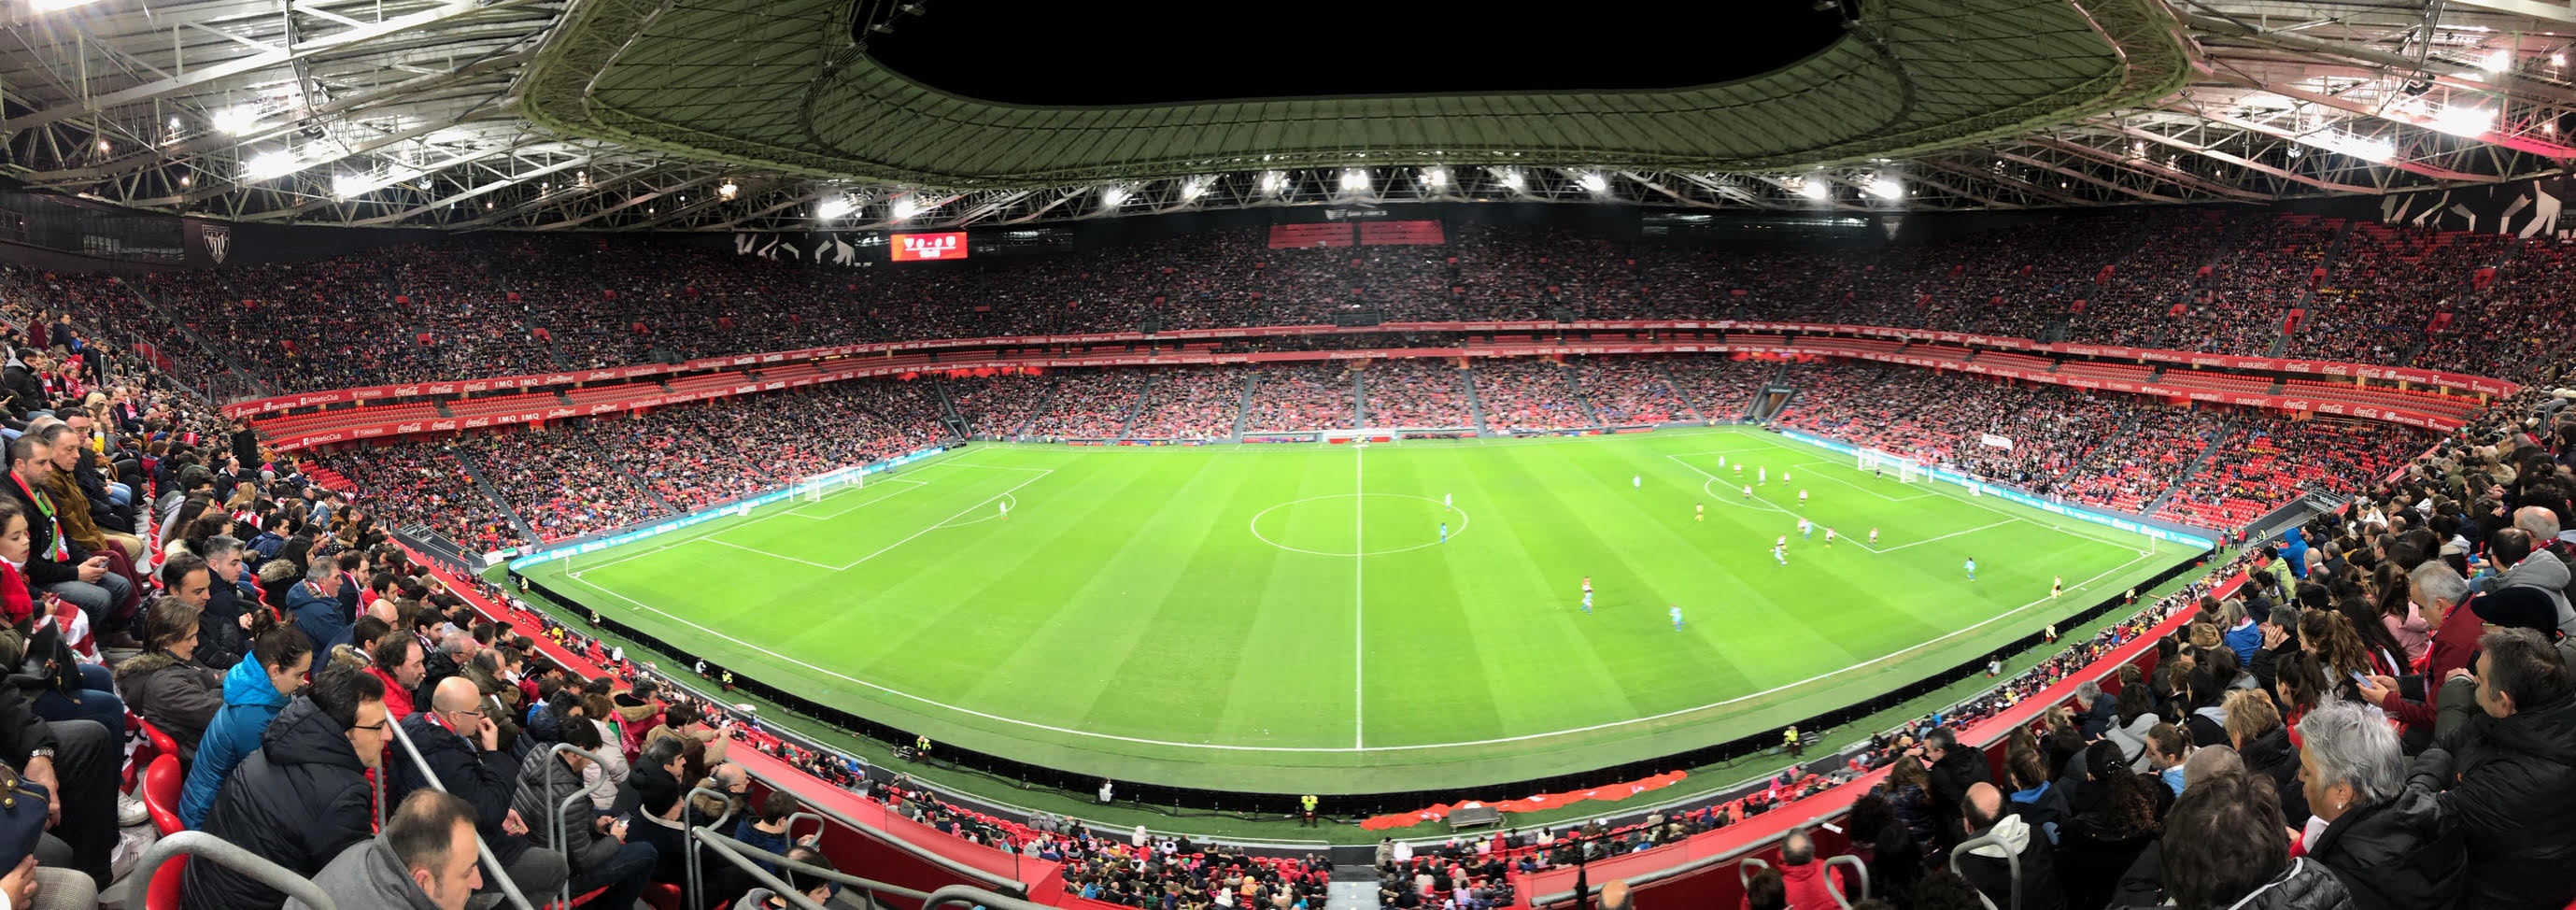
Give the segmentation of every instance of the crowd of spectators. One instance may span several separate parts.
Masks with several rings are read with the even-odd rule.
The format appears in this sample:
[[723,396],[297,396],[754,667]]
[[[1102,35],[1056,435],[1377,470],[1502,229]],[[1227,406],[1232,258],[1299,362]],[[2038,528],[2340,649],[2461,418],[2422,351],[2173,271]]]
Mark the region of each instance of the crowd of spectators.
[[1181,367],[1155,370],[1142,407],[1126,435],[1133,438],[1193,440],[1223,439],[1233,436],[1244,395],[1245,374],[1235,369],[1215,367]]
[[1256,369],[1250,410],[1244,421],[1246,432],[1267,431],[1307,431],[1355,428],[1357,387],[1343,364],[1327,362],[1265,365]]
[[2458,231],[2440,231],[2405,225],[2360,224],[2345,238],[2327,280],[2310,296],[2304,318],[2289,335],[2286,356],[2371,363],[2391,363],[2404,361],[2440,312],[2450,309],[2469,298],[2477,271],[2493,263],[2511,241],[2500,235]]
[[1747,358],[1739,359],[1712,356],[1667,358],[1664,365],[1683,401],[1708,420],[1738,420],[1752,407],[1756,395],[1782,368],[1779,360]]
[[1152,374],[1141,370],[1060,371],[1042,410],[1035,412],[1020,430],[1021,435],[1034,438],[1107,439],[1120,437],[1134,415]]
[[1050,400],[1056,376],[999,375],[941,381],[948,390],[955,408],[975,434],[995,438],[1009,438],[1017,435]]
[[1595,358],[1576,359],[1569,364],[1576,372],[1578,386],[1605,425],[1648,425],[1701,419],[1700,415],[1680,396],[1667,377],[1663,361],[1638,358]]
[[477,488],[457,458],[451,442],[407,440],[317,454],[314,463],[337,474],[355,489],[365,491],[368,506],[393,527],[424,526],[472,552],[488,552],[528,543],[517,524]]
[[1476,391],[1488,426],[1497,432],[1524,433],[1599,426],[1600,421],[1579,395],[1568,366],[1549,359],[1533,358],[1482,361],[1475,371]]
[[1370,426],[1385,428],[1475,428],[1465,374],[1452,362],[1439,359],[1387,359],[1369,363],[1358,377],[1366,398],[1365,422]]

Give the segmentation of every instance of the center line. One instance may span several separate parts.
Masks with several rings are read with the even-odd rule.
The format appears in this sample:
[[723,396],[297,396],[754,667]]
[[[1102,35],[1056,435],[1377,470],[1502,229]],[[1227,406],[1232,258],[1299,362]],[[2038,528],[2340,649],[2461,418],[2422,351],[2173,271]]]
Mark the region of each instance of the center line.
[[1364,615],[1363,586],[1365,554],[1364,535],[1364,512],[1365,494],[1363,478],[1364,448],[1354,447],[1354,498],[1355,526],[1354,561],[1354,597],[1355,631],[1354,641],[1355,711],[1354,749],[1364,748]]

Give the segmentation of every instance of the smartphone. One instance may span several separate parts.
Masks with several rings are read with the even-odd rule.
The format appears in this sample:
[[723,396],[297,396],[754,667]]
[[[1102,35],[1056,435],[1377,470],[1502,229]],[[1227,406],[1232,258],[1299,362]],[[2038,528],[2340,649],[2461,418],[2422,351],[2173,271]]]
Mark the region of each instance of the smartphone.
[[2355,670],[2351,675],[2356,684],[2369,685],[2370,681],[2367,675]]

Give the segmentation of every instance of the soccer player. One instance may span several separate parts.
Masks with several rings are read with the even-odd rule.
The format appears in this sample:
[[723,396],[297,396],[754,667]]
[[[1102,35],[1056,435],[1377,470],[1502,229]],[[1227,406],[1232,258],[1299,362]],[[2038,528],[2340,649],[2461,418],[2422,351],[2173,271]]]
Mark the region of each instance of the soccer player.
[[1581,583],[1582,601],[1582,607],[1585,613],[1591,613],[1594,594],[1593,587],[1588,576],[1584,576]]
[[1784,469],[1783,481],[1784,479],[1784,484],[1788,483],[1792,481],[1791,473]]
[[1641,475],[1632,475],[1632,488],[1638,489],[1642,489],[1642,480]]
[[1763,484],[1767,485],[1767,466],[1762,466],[1757,469],[1757,484]]
[[1868,533],[1868,542],[1872,545],[1877,544],[1879,537],[1879,529],[1873,526]]
[[1752,491],[1752,485],[1745,485],[1742,489],[1744,499],[1749,501]]
[[1704,521],[1705,507],[1704,503],[1695,503],[1695,521]]
[[2059,576],[2053,576],[2053,583],[2050,598],[2058,598],[2062,596],[2063,586],[2062,574]]
[[1444,492],[1443,500],[1444,512],[1452,509],[1452,495]]
[[1677,605],[1674,605],[1669,608],[1669,615],[1676,631],[1681,631],[1683,627],[1683,617],[1681,608]]
[[1440,542],[1445,544],[1448,534],[1448,530],[1445,520],[1439,524],[1439,536]]
[[[1719,467],[1725,467],[1727,463],[1725,455],[1721,454],[1717,463]],[[1740,471],[1740,465],[1739,467],[1739,473]]]
[[1973,582],[1976,568],[1976,563],[1972,556],[1965,561],[1964,566],[1965,571],[1969,580]]
[[1784,567],[1786,566],[1784,544],[1775,544],[1773,554],[1777,563]]
[[1786,534],[1779,536],[1775,543],[1775,549],[1785,547],[1786,539]]
[[1009,504],[1008,500],[999,500],[997,504],[999,508],[999,517],[1003,522],[1008,520]]
[[1803,507],[1807,504],[1808,498],[1808,491],[1802,487],[1798,493],[1798,502]]
[[1835,531],[1830,527],[1825,527],[1825,542],[1829,548],[1835,539]]
[[1880,481],[1884,481],[1884,466],[1873,465],[1873,469],[1874,477]]
[[1798,528],[1803,539],[1812,539],[1814,526],[1810,520],[1803,517],[1799,519]]
[[1734,473],[1740,477],[1742,470],[1743,464],[1740,462],[1734,465]]

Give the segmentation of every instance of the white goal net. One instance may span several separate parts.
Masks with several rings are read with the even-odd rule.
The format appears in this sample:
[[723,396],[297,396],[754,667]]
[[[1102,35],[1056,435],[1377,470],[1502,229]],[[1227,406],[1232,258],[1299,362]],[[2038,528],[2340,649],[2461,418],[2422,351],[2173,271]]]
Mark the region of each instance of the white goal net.
[[798,496],[800,501],[808,503],[819,503],[823,498],[831,493],[847,487],[858,487],[864,484],[865,475],[857,471],[850,471],[839,474],[823,477],[808,482]]
[[1915,483],[1921,476],[1921,465],[1913,459],[1873,449],[1861,449],[1858,454],[1858,468],[1867,473],[1894,475],[1901,483]]

